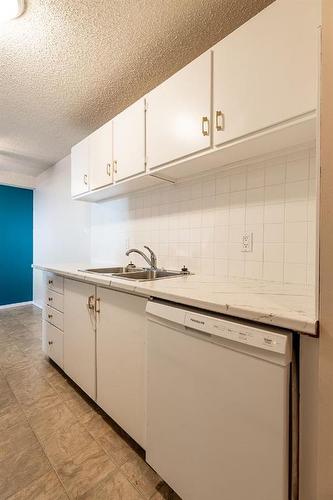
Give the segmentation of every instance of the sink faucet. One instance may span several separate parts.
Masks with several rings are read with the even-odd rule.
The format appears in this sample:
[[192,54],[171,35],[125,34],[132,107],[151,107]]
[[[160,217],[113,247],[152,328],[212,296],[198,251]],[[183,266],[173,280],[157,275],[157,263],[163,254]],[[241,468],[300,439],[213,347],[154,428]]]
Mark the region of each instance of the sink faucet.
[[130,249],[126,251],[126,255],[128,256],[132,253],[136,253],[143,257],[149,265],[151,270],[156,270],[157,268],[157,259],[156,255],[148,246],[144,246],[145,250],[146,248],[150,254],[150,258],[144,253],[141,251],[137,249]]

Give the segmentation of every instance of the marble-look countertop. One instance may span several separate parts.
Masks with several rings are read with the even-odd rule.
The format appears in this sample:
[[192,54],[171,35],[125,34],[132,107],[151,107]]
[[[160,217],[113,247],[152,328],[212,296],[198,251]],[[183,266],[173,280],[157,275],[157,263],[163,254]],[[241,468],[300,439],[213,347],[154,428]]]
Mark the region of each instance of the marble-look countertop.
[[88,265],[34,265],[34,268],[78,279],[106,287],[137,293],[141,295],[158,298],[234,317],[240,318],[289,329],[302,333],[313,335],[318,335],[318,325],[314,287],[310,287],[298,285],[271,283],[263,281],[217,277],[207,277],[200,275],[181,276],[147,282],[131,281],[113,276],[97,275],[78,270],[93,267]]

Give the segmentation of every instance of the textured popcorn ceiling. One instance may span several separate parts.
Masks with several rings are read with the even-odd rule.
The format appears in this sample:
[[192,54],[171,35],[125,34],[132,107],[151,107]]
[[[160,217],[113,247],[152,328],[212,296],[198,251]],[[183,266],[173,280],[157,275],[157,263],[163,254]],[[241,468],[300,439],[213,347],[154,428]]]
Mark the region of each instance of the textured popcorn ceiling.
[[35,175],[70,152],[70,147],[174,73],[269,4],[273,0],[26,0],[27,10],[23,16],[0,26],[0,170],[10,170]]

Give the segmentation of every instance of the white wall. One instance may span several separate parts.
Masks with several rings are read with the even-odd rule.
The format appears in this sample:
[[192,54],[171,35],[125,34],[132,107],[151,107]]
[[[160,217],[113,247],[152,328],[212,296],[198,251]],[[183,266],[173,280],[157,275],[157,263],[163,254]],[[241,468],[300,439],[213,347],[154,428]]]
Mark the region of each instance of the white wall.
[[[37,179],[34,197],[34,263],[42,264],[81,263],[88,263],[90,259],[90,204],[71,200],[70,190],[70,156],[68,156],[41,174]],[[34,301],[38,304],[42,304],[42,292],[41,271],[34,271]]]
[[[315,268],[315,151],[309,147],[291,154],[278,155],[274,158],[194,180],[189,179],[174,186],[168,186],[131,194],[122,198],[92,205],[91,232],[91,259],[99,264],[128,262],[125,252],[128,247],[142,248],[144,244],[151,246],[159,256],[159,264],[165,267],[180,269],[184,263],[194,272],[213,276],[224,275],[302,284],[314,284]],[[254,232],[254,252],[245,254],[241,250],[241,238],[245,231]],[[139,265],[145,264],[140,256],[134,256],[133,260]]]

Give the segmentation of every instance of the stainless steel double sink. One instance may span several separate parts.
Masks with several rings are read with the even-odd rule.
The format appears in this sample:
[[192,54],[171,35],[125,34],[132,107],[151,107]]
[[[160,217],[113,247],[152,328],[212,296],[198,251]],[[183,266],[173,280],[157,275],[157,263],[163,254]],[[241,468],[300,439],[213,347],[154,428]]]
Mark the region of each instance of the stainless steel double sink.
[[117,266],[119,267],[101,268],[93,268],[82,270],[85,272],[109,276],[113,276],[121,278],[130,280],[143,281],[150,281],[167,278],[175,277],[184,275],[184,273],[180,271],[158,270],[154,270],[139,268],[131,268],[123,267]]

